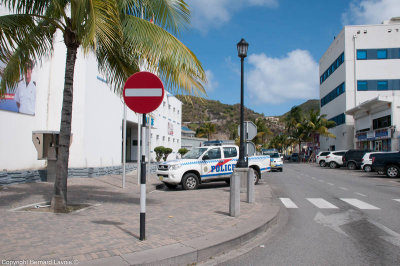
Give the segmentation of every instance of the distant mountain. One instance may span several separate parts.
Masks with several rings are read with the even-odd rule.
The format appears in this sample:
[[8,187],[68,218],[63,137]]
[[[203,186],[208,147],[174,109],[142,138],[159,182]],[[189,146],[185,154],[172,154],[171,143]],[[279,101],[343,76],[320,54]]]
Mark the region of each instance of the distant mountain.
[[[175,95],[182,103],[182,124],[195,131],[205,122],[210,122],[216,125],[216,132],[213,136],[213,139],[218,139],[222,140],[233,139],[237,134],[237,130],[240,120],[240,104],[231,105],[222,103],[216,100],[211,100],[193,96]],[[268,118],[263,115],[245,107],[244,116],[245,121],[253,121],[258,118],[264,118],[267,125],[275,136],[277,134],[284,130],[284,124],[279,121],[289,113],[285,113],[283,116],[270,117]],[[319,109],[319,100],[310,100],[298,106],[305,112],[311,109]]]
[[[320,109],[320,101],[316,99],[311,99],[313,100],[309,100],[302,104],[297,107],[300,107],[302,109],[303,113],[308,113],[311,109],[318,110]],[[284,114],[280,116],[280,118],[284,118],[285,117],[289,114],[290,110]]]

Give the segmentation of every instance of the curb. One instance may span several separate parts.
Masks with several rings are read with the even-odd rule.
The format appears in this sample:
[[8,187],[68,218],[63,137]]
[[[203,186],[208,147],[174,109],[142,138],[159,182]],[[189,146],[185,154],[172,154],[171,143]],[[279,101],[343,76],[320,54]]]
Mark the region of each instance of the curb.
[[264,196],[261,201],[262,207],[256,214],[252,216],[249,222],[241,222],[238,226],[211,235],[207,235],[190,240],[157,248],[131,253],[123,254],[108,258],[89,261],[79,265],[185,265],[197,263],[239,247],[257,235],[264,232],[273,225],[277,223],[280,206],[272,204],[271,197],[271,190],[269,186],[267,196]]

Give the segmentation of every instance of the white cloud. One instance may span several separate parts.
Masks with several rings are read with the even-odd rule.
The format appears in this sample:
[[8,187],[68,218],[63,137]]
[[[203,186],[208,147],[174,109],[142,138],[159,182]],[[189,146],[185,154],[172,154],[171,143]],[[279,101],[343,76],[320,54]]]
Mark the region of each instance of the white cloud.
[[205,71],[208,83],[206,84],[205,88],[207,93],[209,92],[213,92],[219,85],[219,83],[215,80],[213,72],[211,70],[207,70]]
[[304,50],[295,50],[287,54],[285,58],[271,58],[263,54],[254,54],[249,56],[248,63],[252,66],[250,70],[247,74],[246,83],[246,89],[249,93],[250,98],[257,104],[269,103],[270,104],[277,104],[296,99],[303,99],[318,98],[319,85],[318,70],[318,64],[314,60],[309,52]]
[[258,6],[273,7],[278,7],[278,0],[187,0],[187,4],[188,4],[191,11],[191,22],[193,27],[199,30],[205,34],[209,28],[217,28],[228,22],[231,18],[232,14],[242,7]]
[[393,17],[400,16],[400,0],[353,0],[350,4],[348,10],[342,14],[342,22],[344,25],[351,24],[378,24]]

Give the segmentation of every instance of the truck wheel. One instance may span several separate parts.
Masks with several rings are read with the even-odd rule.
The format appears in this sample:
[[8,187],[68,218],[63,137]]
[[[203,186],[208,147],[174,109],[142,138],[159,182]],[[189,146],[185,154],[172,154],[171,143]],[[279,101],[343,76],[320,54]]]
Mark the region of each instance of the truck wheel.
[[193,190],[198,188],[199,182],[197,175],[193,173],[188,173],[184,175],[182,179],[182,185],[184,190]]
[[394,165],[389,165],[386,170],[386,174],[388,177],[395,178],[399,177],[400,169],[400,168]]
[[337,168],[337,163],[332,161],[332,162],[329,163],[329,167],[332,169]]
[[169,189],[174,189],[178,186],[175,184],[165,183],[164,181],[165,186]]
[[365,165],[364,167],[364,171],[367,172],[371,172],[372,171],[372,167],[369,165]]
[[253,169],[254,175],[254,184],[257,185],[259,183],[260,175],[259,171],[258,171],[255,169]]
[[326,162],[322,160],[319,162],[319,166],[321,167],[325,167],[326,166]]
[[356,170],[356,164],[353,162],[349,162],[347,166],[349,170]]

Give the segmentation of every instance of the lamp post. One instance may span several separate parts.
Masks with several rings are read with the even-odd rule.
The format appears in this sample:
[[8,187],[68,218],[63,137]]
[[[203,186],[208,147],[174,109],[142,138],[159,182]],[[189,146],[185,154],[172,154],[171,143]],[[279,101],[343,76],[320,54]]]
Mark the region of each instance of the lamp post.
[[245,160],[244,155],[245,150],[244,143],[245,136],[244,131],[244,59],[247,55],[247,52],[249,44],[242,38],[240,42],[238,43],[237,44],[238,55],[241,59],[241,95],[240,116],[240,138],[239,157],[238,161],[236,165],[237,168],[247,168],[249,163]]

